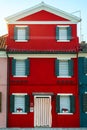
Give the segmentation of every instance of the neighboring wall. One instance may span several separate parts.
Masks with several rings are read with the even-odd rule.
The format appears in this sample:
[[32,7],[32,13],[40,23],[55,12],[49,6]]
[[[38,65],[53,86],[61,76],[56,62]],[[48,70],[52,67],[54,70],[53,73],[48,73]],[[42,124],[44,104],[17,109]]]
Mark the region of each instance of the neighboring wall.
[[2,51],[0,51],[0,109],[1,107],[0,112],[0,128],[5,128],[6,126],[6,116],[7,102],[7,62],[6,53]]

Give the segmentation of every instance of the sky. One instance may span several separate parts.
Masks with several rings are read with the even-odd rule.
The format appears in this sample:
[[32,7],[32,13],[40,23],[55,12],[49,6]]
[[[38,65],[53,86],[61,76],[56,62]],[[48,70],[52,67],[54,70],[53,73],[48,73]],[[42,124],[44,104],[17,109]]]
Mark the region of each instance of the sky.
[[0,36],[6,34],[7,34],[7,25],[5,19],[7,17],[14,14],[27,9],[36,5],[42,2],[46,2],[45,3],[57,8],[66,12],[70,13],[79,17],[82,19],[80,23],[78,23],[78,34],[80,41],[86,41],[87,43],[87,0],[0,0]]

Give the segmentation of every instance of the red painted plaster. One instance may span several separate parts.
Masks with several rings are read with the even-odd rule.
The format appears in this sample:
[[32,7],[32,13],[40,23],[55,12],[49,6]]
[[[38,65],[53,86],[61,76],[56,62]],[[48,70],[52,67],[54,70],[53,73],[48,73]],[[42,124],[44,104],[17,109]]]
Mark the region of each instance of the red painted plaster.
[[35,13],[20,19],[17,21],[69,21],[69,20],[60,16],[58,16],[49,12],[45,11],[46,10],[42,10],[40,11]]
[[[13,77],[11,73],[11,60],[13,59],[10,59],[10,80],[9,95],[11,95],[13,93],[28,93],[30,96],[30,103],[34,103],[33,101],[33,97],[32,93],[35,92],[51,92],[55,94],[52,97],[52,127],[79,127],[79,107],[78,90],[78,85],[77,68],[77,60],[76,58],[72,59],[74,60],[74,76],[71,78],[57,78],[55,75],[55,59],[53,58],[30,58],[30,75],[26,78],[21,78]],[[76,110],[74,114],[72,115],[58,115],[56,112],[56,97],[57,93],[71,93],[75,95],[75,104]],[[9,104],[8,107],[8,127],[34,127],[34,114],[35,113],[31,112],[26,115],[19,115],[11,114],[10,111]],[[72,81],[72,83],[70,82],[67,81]]]
[[23,50],[38,51],[51,51],[49,50],[54,51],[52,50],[57,51],[63,51],[67,52],[66,51],[70,52],[72,51],[76,51],[78,47],[78,40],[76,26],[77,25],[73,24],[69,26],[73,27],[72,28],[72,40],[69,41],[71,42],[57,42],[56,37],[56,26],[58,25],[28,25],[30,30],[29,35],[30,39],[26,42],[16,42],[14,39],[14,29],[15,25],[9,25],[8,27],[9,29],[7,41],[8,45],[8,49],[15,50],[21,50],[19,51]]

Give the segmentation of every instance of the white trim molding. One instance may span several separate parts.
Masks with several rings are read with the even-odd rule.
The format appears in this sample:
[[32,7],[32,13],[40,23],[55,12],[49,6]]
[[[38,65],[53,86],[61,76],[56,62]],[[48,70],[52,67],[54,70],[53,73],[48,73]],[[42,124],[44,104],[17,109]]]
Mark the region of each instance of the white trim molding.
[[13,57],[15,59],[21,59],[34,58],[57,58],[62,60],[63,59],[67,60],[73,58],[77,58],[77,54],[8,54],[9,57]]
[[12,93],[12,95],[18,95],[19,96],[28,95],[28,93]]
[[53,14],[64,18],[70,20],[68,21],[72,21],[72,23],[77,23],[81,21],[81,19],[76,16],[73,15],[68,13],[56,8],[57,7],[53,7],[44,3],[44,2],[39,3],[41,4],[35,5],[35,6],[20,12],[10,16],[6,18],[7,23],[11,23],[16,21],[27,16],[31,15],[40,11],[44,10]]
[[16,24],[20,25],[20,24],[24,25],[25,24],[30,24],[28,25],[32,24],[30,25],[37,24],[37,25],[40,24],[42,25],[43,23],[43,25],[46,24],[44,25],[49,24],[47,25],[56,24],[54,25],[59,24],[64,24],[62,25],[69,24],[76,24],[76,22],[70,21],[15,21],[11,20],[13,21],[8,22],[8,24]]
[[74,95],[71,93],[66,93],[68,94],[64,93],[59,93],[56,95],[65,96]]

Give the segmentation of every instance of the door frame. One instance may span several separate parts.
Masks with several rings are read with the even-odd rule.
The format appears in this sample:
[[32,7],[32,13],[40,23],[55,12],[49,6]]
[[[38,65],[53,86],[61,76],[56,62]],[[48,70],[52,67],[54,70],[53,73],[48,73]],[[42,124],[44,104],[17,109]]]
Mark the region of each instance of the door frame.
[[52,125],[52,111],[51,113],[52,108],[51,101],[51,99],[52,101],[51,96],[47,95],[34,95],[34,127],[36,127],[35,116],[35,99],[38,98],[49,98],[50,100],[50,107],[49,105],[50,109],[50,115],[49,119],[50,119],[49,127],[53,126]]

